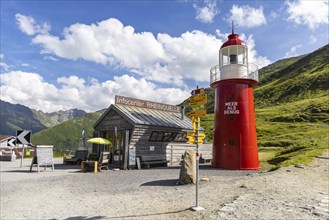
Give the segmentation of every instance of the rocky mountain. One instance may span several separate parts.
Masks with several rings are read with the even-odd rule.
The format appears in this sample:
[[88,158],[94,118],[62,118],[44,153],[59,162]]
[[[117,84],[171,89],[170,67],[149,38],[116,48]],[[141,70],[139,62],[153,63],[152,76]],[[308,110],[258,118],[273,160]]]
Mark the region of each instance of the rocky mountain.
[[82,135],[82,131],[85,130],[85,137],[93,137],[93,125],[103,113],[106,110],[102,110],[97,112],[84,114],[83,116],[77,117],[69,120],[62,123],[41,131],[33,135],[32,139],[32,143],[35,145],[41,144],[44,145],[54,145],[58,149],[75,149],[78,147],[79,141]]
[[66,121],[86,114],[86,112],[77,109],[73,109],[65,111],[61,111],[50,113],[46,113],[29,108],[23,105],[17,104],[13,104],[0,100],[0,134],[5,135],[16,135],[16,130],[31,130],[32,134],[53,126],[62,123]]
[[34,114],[35,117],[38,118],[41,123],[48,127],[51,127],[69,120],[73,118],[79,117],[86,114],[86,112],[82,110],[74,109],[69,109],[71,110],[62,111],[62,110],[55,112],[49,113],[45,113],[39,110],[40,111],[34,110],[32,110]]
[[5,135],[11,135],[15,136],[17,130],[24,130],[24,129],[33,131],[32,132],[32,134],[47,128],[47,126],[41,123],[34,115],[33,111],[29,108],[25,106],[18,104],[13,104],[0,100],[0,134]]

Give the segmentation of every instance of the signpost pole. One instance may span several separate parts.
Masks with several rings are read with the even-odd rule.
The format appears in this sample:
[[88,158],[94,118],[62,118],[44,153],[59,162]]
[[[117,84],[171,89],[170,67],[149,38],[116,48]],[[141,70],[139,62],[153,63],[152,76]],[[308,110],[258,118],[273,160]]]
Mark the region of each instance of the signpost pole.
[[22,148],[21,155],[21,159],[20,168],[22,168],[23,161],[24,155],[24,143]]
[[198,193],[199,187],[199,117],[196,117],[196,128],[197,126],[196,135],[196,207],[199,207],[199,197]]
[[[194,211],[199,211],[204,210],[204,208],[199,206],[199,135],[200,119],[199,115],[195,114],[192,117],[192,121],[193,125],[195,122],[194,134],[195,132],[196,151],[196,205],[190,208]],[[206,103],[206,97],[208,96],[204,95],[202,95],[202,99],[198,101],[202,103],[193,103],[191,106],[193,107],[194,105],[194,108],[196,104],[202,104]],[[203,90],[202,93],[203,94]],[[203,114],[205,114],[204,112]],[[198,90],[198,87],[197,88]]]

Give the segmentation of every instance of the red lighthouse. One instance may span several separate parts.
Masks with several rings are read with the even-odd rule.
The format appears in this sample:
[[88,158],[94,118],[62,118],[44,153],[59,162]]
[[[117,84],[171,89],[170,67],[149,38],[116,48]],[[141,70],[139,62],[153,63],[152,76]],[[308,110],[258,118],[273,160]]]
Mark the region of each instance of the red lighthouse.
[[212,165],[217,168],[230,169],[241,169],[250,170],[259,169],[258,149],[257,142],[253,89],[258,82],[258,69],[257,65],[248,62],[248,48],[235,32],[232,26],[232,34],[228,36],[228,40],[222,45],[219,51],[219,65],[213,67],[210,71],[210,79],[211,87],[215,88],[214,131],[213,156]]

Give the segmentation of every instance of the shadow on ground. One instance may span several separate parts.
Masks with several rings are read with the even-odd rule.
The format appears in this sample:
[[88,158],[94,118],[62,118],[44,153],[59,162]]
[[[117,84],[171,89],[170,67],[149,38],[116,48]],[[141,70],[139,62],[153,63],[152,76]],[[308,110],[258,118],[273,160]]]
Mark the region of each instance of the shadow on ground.
[[74,216],[76,217],[71,217],[64,219],[67,220],[93,220],[104,219],[107,217],[105,216],[95,216],[91,217],[81,216]]
[[[174,214],[179,213],[190,210],[191,209],[184,209],[182,210],[174,211],[158,213],[143,214],[139,215],[133,215],[123,216],[109,217],[109,219],[121,219],[128,218],[141,219],[142,217],[157,216],[161,215]],[[164,216],[163,220],[164,219],[169,219]]]
[[142,184],[141,186],[177,186],[177,184],[176,184],[178,180],[179,179],[168,179],[164,180],[160,180],[148,182]]

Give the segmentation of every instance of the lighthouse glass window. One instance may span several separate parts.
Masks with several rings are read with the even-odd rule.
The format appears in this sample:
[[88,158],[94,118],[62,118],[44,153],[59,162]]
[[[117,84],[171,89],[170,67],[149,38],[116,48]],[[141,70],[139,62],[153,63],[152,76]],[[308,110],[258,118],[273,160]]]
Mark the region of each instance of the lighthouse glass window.
[[233,46],[228,46],[221,49],[220,52],[220,57],[219,62],[220,66],[224,66],[230,64],[247,64],[247,47],[242,45],[231,45]]
[[238,56],[237,57],[237,63],[242,64],[247,64],[247,50],[245,46],[243,46],[239,45],[238,47],[237,45],[237,52]]

